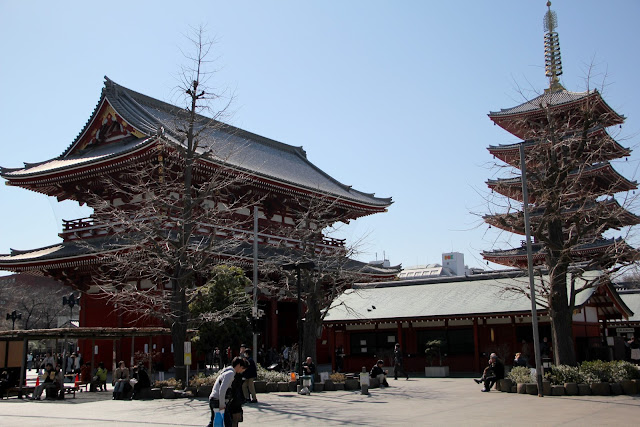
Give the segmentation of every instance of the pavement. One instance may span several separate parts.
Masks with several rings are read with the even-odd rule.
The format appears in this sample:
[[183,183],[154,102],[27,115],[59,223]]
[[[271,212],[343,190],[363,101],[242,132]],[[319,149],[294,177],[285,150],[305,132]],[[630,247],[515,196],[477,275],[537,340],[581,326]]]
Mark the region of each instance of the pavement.
[[[587,426],[594,425],[637,426],[640,418],[640,396],[584,396],[542,397],[497,392],[480,393],[481,387],[468,378],[412,378],[408,380],[389,380],[391,387],[383,389],[371,389],[369,395],[363,395],[358,391],[321,392],[306,396],[289,393],[267,393],[258,395],[259,403],[244,405],[244,421],[240,426],[380,426],[438,426],[442,425],[505,426]],[[110,392],[83,393],[63,401],[33,401],[14,398],[0,401],[0,426],[60,426],[99,425],[124,426],[206,426],[210,416],[207,398],[164,399],[141,401],[112,401]]]

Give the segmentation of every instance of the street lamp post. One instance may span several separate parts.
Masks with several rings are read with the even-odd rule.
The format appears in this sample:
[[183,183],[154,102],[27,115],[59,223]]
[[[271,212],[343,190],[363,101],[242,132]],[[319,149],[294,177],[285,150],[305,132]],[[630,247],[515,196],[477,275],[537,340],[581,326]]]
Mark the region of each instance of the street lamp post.
[[531,233],[529,219],[529,207],[528,192],[526,172],[526,163],[525,158],[524,141],[519,146],[519,150],[521,170],[521,176],[523,196],[523,204],[524,222],[526,239],[527,257],[528,272],[530,291],[530,297],[532,317],[532,329],[534,341],[534,351],[536,366],[536,380],[538,388],[538,396],[543,397],[542,377],[543,373],[540,352],[539,334],[535,290],[535,286],[533,274],[533,261],[531,239]]
[[21,313],[19,313],[15,310],[11,313],[7,313],[6,318],[6,320],[12,320],[12,330],[15,330],[15,321],[17,320],[21,320]]
[[298,384],[302,385],[302,373],[303,337],[302,306],[301,301],[301,270],[311,270],[315,268],[315,264],[311,261],[306,261],[304,262],[300,262],[290,263],[282,265],[282,269],[288,271],[295,270],[296,274],[297,296],[298,339]]
[[71,326],[71,324],[73,309],[74,305],[79,305],[80,300],[79,296],[77,299],[73,293],[72,293],[68,296],[70,297],[63,296],[63,303],[62,301],[63,306],[68,305],[70,308],[70,315],[69,322]]
[[[73,308],[75,305],[79,305],[80,299],[79,297],[76,298],[72,292],[69,297],[63,296],[63,303],[62,301],[63,306],[68,305],[70,309],[69,327],[71,327]],[[66,358],[67,360],[66,353],[67,347],[66,336],[64,342],[63,360],[63,364],[62,369],[63,369],[63,373],[66,372]]]

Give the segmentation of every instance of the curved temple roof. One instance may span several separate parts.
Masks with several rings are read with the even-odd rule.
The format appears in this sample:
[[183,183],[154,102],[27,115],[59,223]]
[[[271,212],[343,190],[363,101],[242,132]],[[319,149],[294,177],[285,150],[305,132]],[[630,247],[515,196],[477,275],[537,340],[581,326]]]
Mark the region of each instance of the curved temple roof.
[[[99,102],[84,128],[70,145],[59,157],[36,164],[25,164],[24,168],[11,169],[1,168],[0,175],[10,182],[44,178],[51,175],[88,167],[125,155],[159,140],[174,144],[182,144],[179,129],[182,122],[179,116],[185,110],[123,87],[105,77],[105,85]],[[209,160],[282,185],[290,186],[325,195],[345,201],[364,205],[379,211],[392,204],[392,198],[379,198],[374,195],[356,190],[337,181],[309,161],[303,149],[266,138],[203,116],[197,116],[202,131],[200,152],[209,151]],[[118,142],[99,145],[86,145],[89,132],[100,118],[99,113],[109,106],[134,130],[131,136]]]

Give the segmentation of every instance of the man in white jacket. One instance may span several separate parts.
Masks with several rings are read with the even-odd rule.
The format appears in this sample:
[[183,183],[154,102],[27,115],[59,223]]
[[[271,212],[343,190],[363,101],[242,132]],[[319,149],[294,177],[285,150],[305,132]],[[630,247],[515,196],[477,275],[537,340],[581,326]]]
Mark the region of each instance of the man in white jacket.
[[239,356],[233,359],[231,366],[224,368],[216,380],[209,397],[209,401],[211,412],[211,419],[208,427],[213,427],[216,412],[220,412],[224,419],[224,414],[227,402],[226,396],[227,392],[233,381],[236,374],[242,374],[248,366],[248,362]]

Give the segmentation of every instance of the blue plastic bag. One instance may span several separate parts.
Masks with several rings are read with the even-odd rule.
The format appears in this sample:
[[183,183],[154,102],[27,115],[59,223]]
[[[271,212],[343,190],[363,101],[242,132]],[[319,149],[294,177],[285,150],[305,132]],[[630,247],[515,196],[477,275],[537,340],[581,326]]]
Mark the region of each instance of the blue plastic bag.
[[213,427],[224,427],[224,410],[223,412],[217,411],[215,411],[214,422]]

